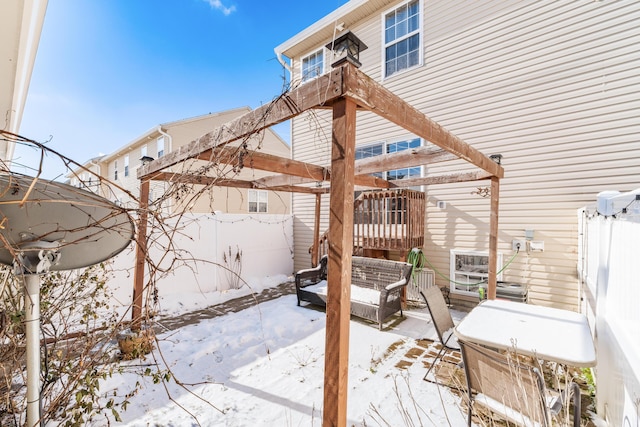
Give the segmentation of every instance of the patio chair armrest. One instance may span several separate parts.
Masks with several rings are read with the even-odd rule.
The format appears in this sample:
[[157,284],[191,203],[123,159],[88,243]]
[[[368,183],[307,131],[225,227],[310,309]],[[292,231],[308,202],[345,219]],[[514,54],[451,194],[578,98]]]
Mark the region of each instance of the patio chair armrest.
[[385,287],[380,289],[380,306],[383,306],[391,297],[395,295],[399,296],[402,288],[407,285],[407,281],[403,277],[403,279],[388,285]]
[[384,288],[387,292],[392,292],[403,287],[407,285],[407,281],[404,277],[402,279],[396,282],[392,283],[388,285]]
[[312,284],[319,282],[323,279],[322,276],[322,272],[319,265],[317,268],[304,270],[299,271],[295,276],[295,283],[297,288],[303,288]]
[[327,262],[327,257],[325,254],[321,259],[317,266],[312,268],[300,270],[295,274],[295,278],[296,288],[299,289],[309,285],[314,284],[322,280],[326,280]]

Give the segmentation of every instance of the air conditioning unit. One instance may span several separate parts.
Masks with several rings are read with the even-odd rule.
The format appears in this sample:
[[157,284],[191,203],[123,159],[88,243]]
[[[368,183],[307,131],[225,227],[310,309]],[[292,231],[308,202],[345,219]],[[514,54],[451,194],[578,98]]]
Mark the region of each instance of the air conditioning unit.
[[424,268],[414,273],[411,281],[407,287],[407,300],[414,301],[424,302],[421,296],[420,297],[420,292],[424,292],[429,287],[435,286],[435,275],[433,270]]

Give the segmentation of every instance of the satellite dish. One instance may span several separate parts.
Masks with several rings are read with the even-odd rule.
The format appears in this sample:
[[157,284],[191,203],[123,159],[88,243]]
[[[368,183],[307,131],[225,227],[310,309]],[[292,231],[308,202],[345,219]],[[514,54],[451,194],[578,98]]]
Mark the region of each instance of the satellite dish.
[[27,349],[27,425],[31,427],[40,423],[40,301],[39,295],[40,275],[49,271],[70,270],[90,266],[106,260],[116,255],[126,248],[133,239],[134,227],[133,221],[126,211],[96,194],[61,183],[15,174],[0,174],[0,263],[14,266],[15,273],[23,277],[25,286],[25,318]]
[[133,239],[134,224],[130,216],[121,208],[109,201],[93,193],[61,183],[38,179],[22,175],[8,174],[0,176],[0,264],[13,265],[18,253],[26,254],[42,250],[57,250],[60,256],[56,263],[50,266],[50,271],[69,270],[90,266],[111,258],[126,248]]

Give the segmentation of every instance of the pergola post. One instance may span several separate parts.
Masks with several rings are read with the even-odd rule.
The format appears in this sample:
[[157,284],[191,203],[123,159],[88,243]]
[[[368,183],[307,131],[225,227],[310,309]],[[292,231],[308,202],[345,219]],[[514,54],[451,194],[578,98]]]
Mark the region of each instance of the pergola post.
[[320,192],[316,194],[315,207],[314,230],[312,253],[312,266],[314,267],[318,265],[319,261],[319,251],[320,229],[320,222],[321,200],[322,196]]
[[498,231],[499,190],[499,178],[495,176],[491,177],[490,202],[491,206],[490,219],[489,253],[488,278],[488,287],[487,298],[491,300],[496,299],[497,275],[497,261]]
[[142,318],[143,295],[145,266],[145,260],[147,249],[146,245],[147,237],[148,206],[150,181],[147,179],[140,180],[140,196],[138,218],[138,229],[136,243],[136,256],[134,278],[133,300],[132,311],[132,319],[131,330],[135,332],[140,331]]
[[348,98],[343,98],[333,104],[331,164],[332,182],[330,196],[329,238],[328,259],[328,291],[326,309],[326,337],[324,390],[323,427],[346,427],[347,415],[347,396],[350,308],[351,265],[353,242],[353,209],[356,109],[356,104]]

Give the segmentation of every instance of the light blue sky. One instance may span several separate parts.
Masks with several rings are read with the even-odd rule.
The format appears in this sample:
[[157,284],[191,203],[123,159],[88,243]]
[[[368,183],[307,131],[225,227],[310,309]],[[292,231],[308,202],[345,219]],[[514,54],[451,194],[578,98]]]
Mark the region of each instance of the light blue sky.
[[[301,1],[297,0],[263,1],[251,0],[49,0],[42,34],[20,132],[25,137],[44,142],[53,149],[81,163],[101,154],[110,153],[158,124],[242,106],[256,107],[269,102],[281,92],[285,83],[285,74],[272,49],[343,4],[348,0]],[[17,146],[14,162],[37,168],[39,163],[39,152]],[[42,177],[53,179],[66,172],[62,164],[46,158]],[[275,129],[288,141],[288,126],[279,126]],[[14,171],[34,175],[36,170],[14,167]]]

